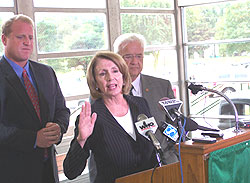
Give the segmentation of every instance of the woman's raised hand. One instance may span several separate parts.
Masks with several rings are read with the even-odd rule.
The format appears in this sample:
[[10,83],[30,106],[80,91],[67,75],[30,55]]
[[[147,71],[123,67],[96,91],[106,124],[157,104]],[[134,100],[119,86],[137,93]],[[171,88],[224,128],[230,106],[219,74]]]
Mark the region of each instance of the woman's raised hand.
[[80,113],[79,123],[78,128],[79,133],[77,139],[78,143],[83,147],[88,137],[92,134],[96,119],[97,119],[97,114],[95,113],[94,112],[91,116],[91,106],[89,102],[85,101],[85,105],[82,105],[82,109]]

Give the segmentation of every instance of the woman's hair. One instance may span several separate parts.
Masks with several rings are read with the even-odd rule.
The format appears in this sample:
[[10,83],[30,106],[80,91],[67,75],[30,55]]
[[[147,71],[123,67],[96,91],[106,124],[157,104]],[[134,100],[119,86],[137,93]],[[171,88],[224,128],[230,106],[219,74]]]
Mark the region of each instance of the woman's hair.
[[145,45],[146,45],[146,41],[143,35],[135,33],[127,33],[123,34],[116,38],[116,40],[115,40],[113,45],[114,49],[114,52],[120,54],[121,50],[122,50],[131,42],[135,42],[135,41],[140,43],[142,48],[144,49]]
[[98,87],[97,89],[96,77],[95,68],[97,64],[98,61],[102,59],[106,59],[111,61],[117,66],[123,77],[123,84],[122,93],[124,94],[128,94],[131,87],[131,76],[130,78],[128,67],[126,63],[121,56],[115,53],[108,51],[97,52],[96,54],[91,60],[88,66],[87,73],[87,81],[90,91],[91,96],[94,100],[102,97],[103,96],[102,93]]
[[19,15],[15,15],[6,21],[2,26],[2,34],[6,36],[7,37],[12,31],[11,27],[13,23],[20,20],[21,21],[29,24],[33,26],[31,27],[34,27],[34,23],[32,19],[31,18],[27,16],[22,14],[17,14]]

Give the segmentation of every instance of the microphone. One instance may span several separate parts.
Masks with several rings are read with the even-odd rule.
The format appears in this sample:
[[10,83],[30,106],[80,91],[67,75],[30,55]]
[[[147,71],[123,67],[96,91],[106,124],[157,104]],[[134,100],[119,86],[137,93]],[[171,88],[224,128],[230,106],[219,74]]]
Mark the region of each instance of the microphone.
[[160,143],[157,138],[156,138],[154,134],[156,131],[158,127],[158,126],[154,118],[154,117],[149,118],[144,114],[139,114],[137,118],[138,122],[135,123],[135,125],[139,133],[146,138],[151,141],[154,146],[158,152],[162,152]]
[[174,126],[163,121],[161,121],[159,126],[158,128],[162,133],[173,141],[176,142],[179,136],[178,133],[178,131]]
[[[159,103],[161,107],[162,108],[163,108],[167,115],[171,120],[173,122],[177,121],[178,129],[178,131],[179,135],[183,142],[187,141],[186,140],[186,134],[185,130],[182,125],[181,120],[181,116],[179,112],[178,111],[181,105],[182,105],[182,101],[180,101],[176,99],[170,99],[166,97],[165,97],[161,99],[160,99]],[[183,134],[185,135],[180,135]]]
[[160,99],[159,103],[161,107],[161,109],[162,109],[166,112],[167,116],[170,120],[174,122],[177,116],[178,118],[179,114],[178,112],[177,114],[177,112],[183,103],[182,101],[175,99],[170,99],[166,97],[165,97],[161,99]]
[[187,131],[194,131],[198,129],[200,130],[209,131],[220,131],[217,129],[213,129],[206,127],[201,126],[199,125],[193,120],[184,116],[183,114],[179,112],[179,109],[182,104],[182,101],[175,99],[170,99],[166,97],[165,97],[161,99],[160,99],[159,103],[161,107],[166,113],[169,119],[174,122],[175,121],[177,117],[182,119],[184,120],[185,118],[186,122],[185,129]]
[[192,83],[188,86],[188,90],[189,88],[193,94],[197,94],[198,92],[203,90],[206,91],[207,91],[218,94],[219,95],[222,97],[230,104],[234,111],[235,121],[236,125],[235,123],[235,128],[234,132],[237,132],[235,133],[242,131],[239,128],[239,122],[237,109],[233,102],[224,94],[223,93],[216,90],[211,89],[204,87],[201,85],[196,85]]
[[188,89],[190,89],[192,94],[196,94],[200,91],[204,90],[204,87],[201,85],[194,85],[192,82],[188,87]]

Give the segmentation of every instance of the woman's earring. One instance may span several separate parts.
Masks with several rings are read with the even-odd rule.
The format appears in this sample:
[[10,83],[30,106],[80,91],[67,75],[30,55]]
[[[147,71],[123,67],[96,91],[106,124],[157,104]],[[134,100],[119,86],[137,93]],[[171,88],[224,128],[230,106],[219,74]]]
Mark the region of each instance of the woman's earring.
[[96,88],[97,92],[99,88],[97,86]]

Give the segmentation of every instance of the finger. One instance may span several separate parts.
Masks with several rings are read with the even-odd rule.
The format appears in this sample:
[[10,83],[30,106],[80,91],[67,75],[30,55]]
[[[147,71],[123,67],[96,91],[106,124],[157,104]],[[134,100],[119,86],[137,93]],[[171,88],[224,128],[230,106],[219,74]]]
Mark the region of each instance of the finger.
[[44,127],[44,131],[55,131],[60,132],[61,130],[60,126],[56,123],[52,123],[51,125],[47,127],[47,124],[45,129]]
[[80,118],[82,119],[85,118],[85,106],[83,104],[82,107],[80,114]]
[[91,121],[92,125],[94,125],[97,118],[97,113],[94,112],[92,115],[92,117]]
[[42,134],[47,137],[48,136],[59,136],[60,134],[60,132],[56,131],[47,131]]
[[86,116],[90,116],[91,114],[91,106],[89,102],[85,101],[85,114]]
[[80,113],[79,121],[79,125],[81,125],[83,122],[83,120],[85,117],[84,111],[85,109],[84,105],[82,105],[82,109]]
[[51,135],[53,136],[47,136],[46,137],[45,136],[46,140],[51,141],[55,141],[59,139],[59,135]]
[[46,125],[46,127],[49,127],[53,125],[55,123],[51,122],[47,122]]

